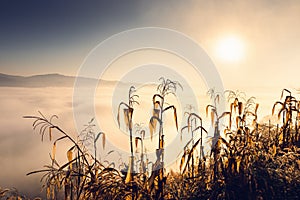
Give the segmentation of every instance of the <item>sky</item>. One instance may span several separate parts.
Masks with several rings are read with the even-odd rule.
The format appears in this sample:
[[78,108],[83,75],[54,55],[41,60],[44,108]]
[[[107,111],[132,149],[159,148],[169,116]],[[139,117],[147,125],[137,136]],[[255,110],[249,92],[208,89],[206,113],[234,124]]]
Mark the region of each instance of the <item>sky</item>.
[[[300,1],[294,0],[257,0],[247,1],[229,0],[225,1],[217,0],[208,1],[200,0],[188,0],[184,1],[176,0],[127,0],[94,1],[60,0],[43,1],[39,0],[18,1],[14,0],[1,0],[0,5],[0,73],[27,76],[41,74],[57,73],[73,76],[77,75],[84,60],[97,45],[111,36],[130,29],[148,27],[157,27],[170,29],[186,35],[202,47],[214,64],[222,80],[225,89],[245,91],[248,96],[256,96],[261,108],[262,116],[270,114],[273,102],[279,99],[282,88],[287,88],[296,92],[299,87],[300,59]],[[71,133],[76,133],[74,125],[73,112],[76,107],[82,111],[87,108],[85,104],[72,105],[74,88],[10,88],[0,87],[0,124],[1,128],[0,133],[0,187],[16,187],[26,194],[31,195],[39,195],[39,176],[26,177],[25,174],[42,166],[50,160],[46,156],[51,148],[51,142],[41,143],[38,134],[32,132],[31,121],[24,121],[21,116],[37,114],[38,109],[48,116],[56,113],[59,117],[58,123]],[[108,79],[116,77],[121,70],[124,76],[120,80],[131,80],[129,74],[125,75],[126,65],[147,67],[150,61],[160,64],[151,67],[157,70],[167,66],[175,66],[168,69],[177,75],[184,70],[185,77],[191,77],[182,81],[193,82],[195,73],[188,71],[188,65],[174,55],[149,49],[142,52],[137,51],[125,56],[121,57],[113,63],[103,78]],[[96,98],[103,96],[108,99],[107,105],[96,105],[98,112],[114,116],[108,106],[118,104],[120,99],[125,99],[127,94],[119,92],[120,97],[112,103],[110,99],[120,88],[114,91],[104,88],[102,92],[98,92]],[[84,123],[90,120],[93,116],[89,113],[84,115]],[[141,87],[141,94],[149,98],[149,94]],[[201,96],[206,93],[202,86],[192,88],[197,89],[201,88]],[[149,107],[149,102],[143,102],[141,106]],[[62,160],[66,155],[60,155]],[[136,70],[139,74],[143,72]]]
[[[30,1],[25,2],[1,1],[0,18],[1,35],[0,40],[0,65],[2,73],[26,75],[55,72],[70,75],[76,75],[81,64],[89,52],[99,43],[112,35],[129,29],[150,26],[168,28],[181,32],[194,39],[208,54],[214,62],[223,78],[225,86],[231,87],[238,84],[243,86],[252,85],[284,85],[288,87],[297,87],[296,76],[300,60],[299,56],[300,32],[299,24],[300,10],[300,3],[296,1],[233,1],[164,1],[90,1],[86,3],[79,1]],[[245,47],[244,58],[238,62],[223,62],[216,54],[217,42],[230,35],[236,36],[242,40]],[[281,76],[289,77],[289,81]],[[268,80],[264,79],[268,74]]]

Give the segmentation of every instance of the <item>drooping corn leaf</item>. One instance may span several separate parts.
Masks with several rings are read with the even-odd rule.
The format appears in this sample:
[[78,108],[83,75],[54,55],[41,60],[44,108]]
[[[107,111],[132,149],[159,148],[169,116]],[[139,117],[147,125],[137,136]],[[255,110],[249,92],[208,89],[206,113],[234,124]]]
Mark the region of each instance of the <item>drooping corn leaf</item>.
[[200,130],[206,132],[204,133],[208,134],[207,130],[202,126],[200,126],[196,127],[193,131],[196,131],[200,129]]
[[239,123],[241,122],[241,118],[242,117],[238,116],[236,118],[236,127],[239,127]]
[[135,137],[135,147],[136,149],[138,145],[138,141],[140,138],[139,137]]
[[151,141],[152,141],[154,131],[155,131],[154,127],[152,122],[150,120],[149,124],[149,128]]
[[[159,118],[160,110],[161,109],[154,108],[153,111],[153,116],[157,118]],[[158,122],[154,121],[153,124],[154,129],[156,129],[156,123]]]
[[212,109],[216,108],[215,107],[211,105],[207,105],[206,108],[206,117],[208,117],[208,111],[211,106]]
[[99,132],[96,137],[94,142],[96,143],[100,136],[102,135],[102,148],[105,149],[106,139],[105,133],[103,132]]
[[255,112],[254,112],[257,116],[257,112],[259,105],[257,102],[255,109]]
[[243,103],[242,102],[238,102],[238,114],[241,115],[243,110]]
[[156,122],[157,120],[160,124],[161,126],[162,122],[158,117],[154,116],[153,115],[150,119],[149,126],[151,140],[152,140],[153,134],[156,128]]
[[284,104],[281,102],[278,101],[274,103],[272,110],[272,115],[274,115],[275,109],[277,104],[280,104],[282,108],[284,108]]
[[182,173],[184,173],[186,170],[189,162],[192,157],[197,145],[198,145],[201,140],[201,137],[200,140],[199,138],[191,149],[188,154],[188,156],[185,167],[184,168]]
[[145,130],[141,130],[140,134],[141,134],[143,140],[145,137]]
[[181,128],[180,135],[180,140],[182,140],[182,136],[184,129],[188,128],[189,130],[189,127],[187,126],[185,126]]
[[72,161],[73,157],[73,151],[71,150],[70,149],[67,153],[67,157],[69,162],[69,166],[72,171],[72,163],[69,161]]
[[181,161],[179,166],[180,172],[183,166],[185,161],[186,152],[186,150],[181,158]]
[[128,111],[128,121],[129,119],[128,123],[129,125],[128,126],[130,131],[132,131],[132,126],[133,128],[132,123],[132,118],[134,109],[133,108],[129,108]]
[[55,160],[56,150],[56,140],[53,144],[52,151],[52,159]]
[[68,161],[71,161],[73,158],[73,153],[72,149],[71,149],[67,151],[67,155]]
[[120,110],[122,105],[126,107],[127,108],[129,108],[129,105],[123,102],[121,102],[118,107],[117,120],[119,128],[120,126]]
[[174,118],[177,131],[178,130],[178,126],[177,113],[176,109],[173,105],[174,114]]
[[284,92],[290,93],[289,94],[289,96],[291,96],[291,92],[287,89],[283,89],[281,95],[280,99],[284,98],[283,97]]
[[130,130],[129,129],[129,110],[127,109],[125,109],[123,110],[124,114],[124,120],[126,128],[126,131]]
[[214,114],[214,109],[212,109],[211,112],[211,123],[213,126],[214,122],[214,118],[215,112]]
[[219,103],[220,97],[220,95],[218,93],[215,98],[215,102],[218,103]]
[[[195,127],[197,127],[197,123],[196,119],[199,119],[202,125],[202,118],[198,115],[195,113],[189,113],[188,119],[187,120],[188,128],[188,132],[190,132],[190,128],[192,128],[192,124],[191,124],[193,119],[195,120]],[[192,118],[193,116],[194,118]]]
[[230,112],[232,113],[234,107],[234,103],[231,103],[230,106]]
[[52,127],[50,125],[49,130],[49,141],[53,140],[52,139]]
[[226,116],[227,115],[229,115],[229,128],[231,128],[231,112],[223,112],[222,114],[218,119],[218,120]]

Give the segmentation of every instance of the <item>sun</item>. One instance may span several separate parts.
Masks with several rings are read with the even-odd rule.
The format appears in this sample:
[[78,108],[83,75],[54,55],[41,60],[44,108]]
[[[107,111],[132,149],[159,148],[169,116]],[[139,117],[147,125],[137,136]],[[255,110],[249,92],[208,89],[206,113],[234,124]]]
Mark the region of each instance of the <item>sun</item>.
[[232,62],[236,62],[240,61],[244,58],[245,50],[244,43],[239,37],[235,36],[229,36],[227,37],[221,38],[218,42],[216,46],[216,54],[219,59],[223,61]]

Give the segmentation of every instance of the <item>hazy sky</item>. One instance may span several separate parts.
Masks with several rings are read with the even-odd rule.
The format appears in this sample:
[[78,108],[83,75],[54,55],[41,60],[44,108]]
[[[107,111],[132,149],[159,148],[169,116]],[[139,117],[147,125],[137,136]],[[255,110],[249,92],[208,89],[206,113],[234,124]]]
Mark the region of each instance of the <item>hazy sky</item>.
[[[69,75],[75,75],[83,60],[90,50],[100,42],[112,35],[128,29],[149,26],[155,26],[173,29],[182,32],[195,40],[205,49],[216,65],[223,79],[225,86],[240,85],[244,86],[253,85],[258,86],[275,84],[282,87],[296,87],[300,61],[300,2],[296,0],[280,1],[273,0],[257,1],[239,1],[235,0],[225,1],[181,1],[177,0],[167,1],[147,1],[143,0],[131,1],[91,1],[87,2],[79,1],[35,1],[1,1],[0,12],[0,66],[3,73],[26,75],[56,72]],[[238,62],[228,62],[220,60],[216,53],[216,49],[220,40],[232,35],[239,38],[242,42],[244,47],[244,58]]]

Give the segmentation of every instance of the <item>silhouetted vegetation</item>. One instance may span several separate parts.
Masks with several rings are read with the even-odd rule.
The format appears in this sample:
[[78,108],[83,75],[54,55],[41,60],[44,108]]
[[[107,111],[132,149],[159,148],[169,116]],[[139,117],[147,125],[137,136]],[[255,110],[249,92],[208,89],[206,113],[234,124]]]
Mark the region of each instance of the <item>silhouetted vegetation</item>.
[[[274,103],[272,113],[277,115],[283,121],[279,124],[260,124],[257,120],[258,105],[253,97],[246,99],[242,92],[227,91],[223,94],[217,93],[213,90],[208,91],[213,103],[206,106],[206,115],[210,114],[211,122],[214,129],[214,134],[208,141],[212,143],[209,151],[204,151],[204,139],[208,133],[203,122],[201,113],[186,112],[186,124],[178,134],[190,134],[191,138],[188,143],[182,146],[182,153],[178,172],[170,171],[167,175],[164,163],[164,122],[171,119],[163,118],[163,113],[172,110],[174,115],[174,124],[178,130],[176,106],[166,104],[167,95],[176,95],[177,88],[182,88],[178,82],[162,78],[153,97],[153,113],[149,121],[149,130],[152,138],[153,132],[158,131],[158,147],[156,151],[156,160],[150,161],[145,158],[145,148],[143,142],[145,135],[145,128],[136,123],[134,134],[133,119],[134,104],[138,104],[136,92],[134,87],[130,87],[128,103],[120,102],[117,119],[121,126],[120,110],[123,105],[123,117],[126,129],[130,134],[129,142],[131,155],[128,164],[124,163],[125,169],[121,170],[111,164],[105,165],[97,159],[96,143],[101,136],[104,149],[106,133],[93,133],[93,121],[90,121],[79,137],[75,138],[65,132],[53,122],[55,115],[48,119],[40,113],[40,116],[24,116],[34,120],[33,128],[38,129],[43,140],[46,133],[53,142],[53,148],[50,157],[51,162],[42,169],[27,174],[43,173],[42,180],[48,199],[59,199],[59,195],[65,199],[299,199],[300,189],[300,136],[299,131],[300,109],[300,102],[286,89],[282,90],[281,100]],[[68,162],[59,165],[56,159],[56,146],[65,139],[72,144],[66,154]],[[218,109],[218,104],[222,95],[228,102],[229,110],[221,113]],[[94,154],[87,150],[84,144],[88,139],[94,146]],[[133,154],[134,150],[133,137],[135,141],[135,149],[140,142],[140,155],[137,159]],[[9,191],[1,190],[0,195],[4,195]],[[152,163],[152,171],[148,166]],[[133,167],[139,165],[139,170]]]

